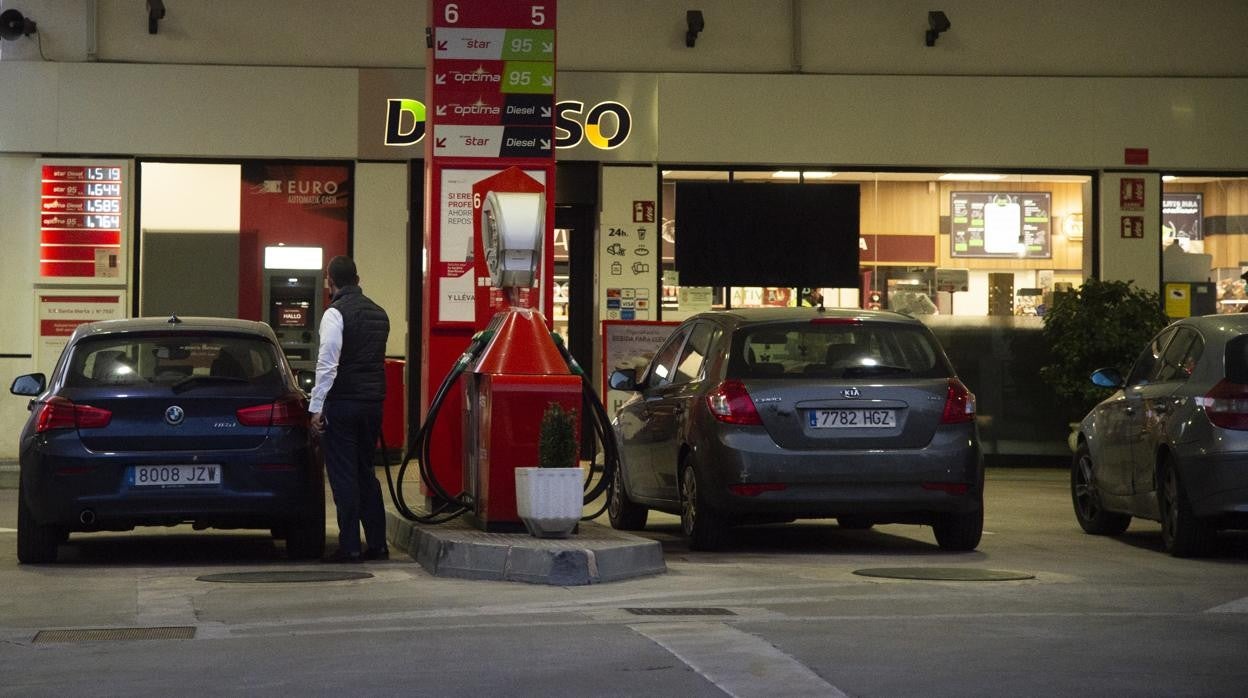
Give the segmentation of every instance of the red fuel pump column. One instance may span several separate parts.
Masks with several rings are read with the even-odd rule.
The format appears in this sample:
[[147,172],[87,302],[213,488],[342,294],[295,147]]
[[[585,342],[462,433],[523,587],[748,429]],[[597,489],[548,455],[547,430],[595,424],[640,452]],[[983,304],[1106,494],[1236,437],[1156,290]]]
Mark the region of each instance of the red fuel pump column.
[[524,530],[517,513],[514,470],[518,467],[532,467],[538,465],[538,445],[542,415],[553,402],[568,411],[580,411],[582,403],[582,383],[580,377],[571,374],[550,335],[544,318],[537,310],[514,308],[497,313],[490,327],[495,333],[470,372],[463,375],[465,454],[464,481],[475,505],[470,518],[477,527],[489,531],[515,531]]
[[[436,388],[476,333],[489,322],[494,310],[483,316],[481,306],[490,307],[488,286],[480,286],[480,258],[474,255],[475,233],[483,200],[474,194],[478,183],[516,166],[545,190],[547,214],[543,238],[552,237],[555,148],[554,107],[557,0],[429,0],[426,84],[426,178],[423,268],[421,394],[422,417],[427,414]],[[469,485],[460,481],[463,472],[461,392],[453,389],[442,406],[441,417],[431,425],[430,468],[443,488],[453,496]],[[536,291],[530,294],[529,306],[550,308],[553,255],[546,246]],[[492,191],[517,191],[496,186]]]

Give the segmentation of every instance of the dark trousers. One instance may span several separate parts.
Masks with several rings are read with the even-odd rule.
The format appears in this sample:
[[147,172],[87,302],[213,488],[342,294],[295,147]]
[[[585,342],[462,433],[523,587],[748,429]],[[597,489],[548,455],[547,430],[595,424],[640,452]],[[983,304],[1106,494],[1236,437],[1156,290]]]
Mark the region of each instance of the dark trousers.
[[386,545],[385,516],[380,485],[374,470],[374,453],[382,428],[382,402],[346,400],[327,400],[324,407],[326,426],[322,441],[326,469],[337,512],[340,550],[350,554],[362,552],[360,529],[361,522],[369,548],[378,549]]

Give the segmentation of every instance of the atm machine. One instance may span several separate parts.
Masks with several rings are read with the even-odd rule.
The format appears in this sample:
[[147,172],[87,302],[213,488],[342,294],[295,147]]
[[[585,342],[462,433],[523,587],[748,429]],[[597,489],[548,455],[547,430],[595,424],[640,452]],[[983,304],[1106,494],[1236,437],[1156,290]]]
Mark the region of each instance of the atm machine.
[[321,248],[294,248],[281,246],[266,248],[262,288],[262,317],[273,329],[292,369],[297,371],[302,369],[315,370],[318,348],[317,322],[323,311],[324,291]]

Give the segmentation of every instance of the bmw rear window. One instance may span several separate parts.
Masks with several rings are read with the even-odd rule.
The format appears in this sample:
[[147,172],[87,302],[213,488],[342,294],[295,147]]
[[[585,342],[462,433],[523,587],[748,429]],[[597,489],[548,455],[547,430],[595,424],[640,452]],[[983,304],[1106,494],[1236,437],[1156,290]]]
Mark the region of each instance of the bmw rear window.
[[734,338],[729,370],[734,377],[753,378],[858,378],[891,377],[940,378],[954,375],[943,354],[926,328],[890,323],[804,323],[758,325],[738,330]]
[[1229,341],[1225,349],[1225,363],[1226,377],[1230,382],[1238,384],[1248,384],[1248,335],[1241,335]]
[[83,340],[74,346],[68,368],[67,385],[71,387],[174,385],[196,377],[228,383],[242,383],[275,387],[283,385],[283,367],[272,344],[259,338],[245,336],[191,335],[113,335]]

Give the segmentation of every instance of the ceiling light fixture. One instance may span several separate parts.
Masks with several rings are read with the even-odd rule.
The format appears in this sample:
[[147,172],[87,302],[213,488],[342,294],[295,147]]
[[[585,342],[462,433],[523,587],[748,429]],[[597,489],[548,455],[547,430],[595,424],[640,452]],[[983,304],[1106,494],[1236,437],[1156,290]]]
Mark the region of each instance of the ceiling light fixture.
[[802,179],[809,180],[828,179],[836,176],[840,173],[827,171],[807,171],[803,172],[782,170],[773,172],[771,176],[775,179],[786,179],[793,180]]
[[1005,179],[1007,175],[997,174],[963,173],[947,173],[940,176],[938,179],[948,181],[995,181]]

